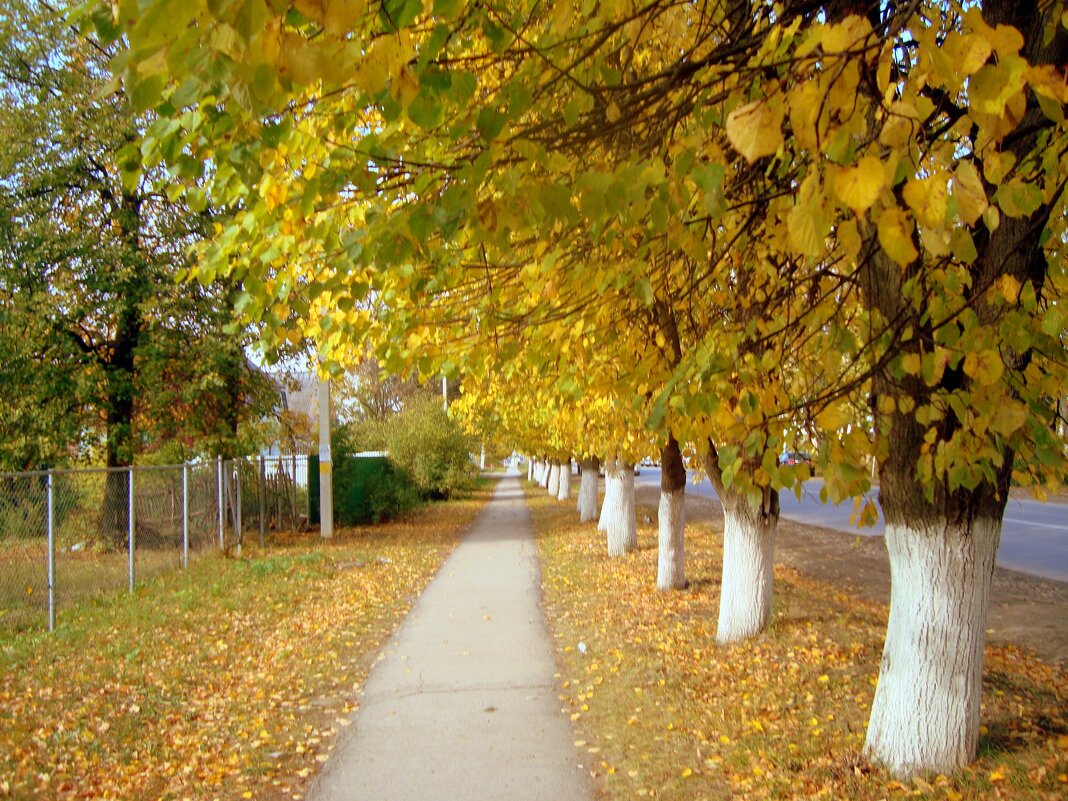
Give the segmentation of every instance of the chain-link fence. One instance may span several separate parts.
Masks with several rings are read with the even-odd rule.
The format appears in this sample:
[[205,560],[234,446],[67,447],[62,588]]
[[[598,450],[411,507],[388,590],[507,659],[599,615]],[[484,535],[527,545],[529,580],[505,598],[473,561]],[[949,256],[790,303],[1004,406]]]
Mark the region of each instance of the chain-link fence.
[[304,529],[308,519],[308,458],[300,455],[195,462],[175,466],[66,470],[0,474],[0,633],[55,626],[56,611],[95,594],[132,588],[140,581],[166,570],[183,567],[198,554],[222,548],[239,553],[245,537],[256,533],[261,547],[273,531]]

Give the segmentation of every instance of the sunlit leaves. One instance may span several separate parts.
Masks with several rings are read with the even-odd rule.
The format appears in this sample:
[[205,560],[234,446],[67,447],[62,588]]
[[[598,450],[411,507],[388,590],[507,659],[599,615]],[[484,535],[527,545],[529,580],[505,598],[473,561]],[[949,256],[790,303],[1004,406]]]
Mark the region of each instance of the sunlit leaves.
[[[987,297],[966,272],[981,268],[991,234],[1056,202],[1063,131],[1049,126],[1032,156],[1014,149],[1036,97],[1044,119],[1060,120],[1066,91],[1055,67],[1026,63],[1020,32],[984,23],[980,10],[953,3],[889,9],[885,26],[856,15],[828,19],[784,9],[752,17],[744,34],[721,5],[515,4],[507,9],[399,1],[372,5],[305,2],[278,18],[267,4],[265,34],[246,43],[234,8],[200,7],[198,13],[219,23],[197,41],[203,61],[177,63],[170,72],[202,82],[182,96],[204,96],[211,110],[197,125],[159,137],[145,158],[186,153],[190,164],[219,164],[210,199],[241,206],[246,217],[220,234],[199,275],[236,271],[262,287],[245,310],[269,323],[268,337],[288,340],[314,334],[327,357],[342,362],[371,341],[391,367],[431,372],[463,362],[480,374],[506,370],[506,356],[552,377],[536,394],[591,399],[604,392],[660,430],[669,420],[700,438],[713,433],[743,442],[770,417],[783,427],[766,442],[819,429],[805,407],[823,408],[839,388],[862,416],[863,374],[912,341],[921,326],[955,355],[1026,344],[1017,333],[997,342],[985,322],[951,338],[967,295]],[[686,327],[675,355],[653,309],[685,297]],[[130,41],[145,72],[126,71],[131,88],[157,64],[160,42],[139,30]],[[889,278],[898,310],[873,312],[863,288]],[[261,105],[287,109],[285,137],[263,137]],[[619,342],[614,366],[603,365],[597,346]],[[263,193],[262,172],[289,188]],[[340,297],[376,308],[329,308]],[[868,275],[875,263],[894,267],[896,274]],[[266,313],[280,300],[290,318]],[[290,303],[289,294],[313,296],[316,302]],[[856,459],[860,441],[837,458]],[[945,377],[943,366],[919,374]],[[1022,319],[1005,332],[1028,330]]]
[[761,157],[775,154],[783,140],[781,127],[784,115],[780,101],[764,99],[751,102],[733,110],[727,116],[725,129],[728,138],[735,149],[751,163]]
[[847,167],[837,172],[834,181],[835,193],[840,201],[859,215],[868,210],[880,196],[885,185],[885,172],[882,162],[873,156],[864,156],[855,167]]
[[918,257],[919,253],[912,240],[913,230],[912,220],[902,210],[895,208],[885,208],[877,220],[878,228],[878,236],[880,244],[888,256],[903,267],[909,264]]

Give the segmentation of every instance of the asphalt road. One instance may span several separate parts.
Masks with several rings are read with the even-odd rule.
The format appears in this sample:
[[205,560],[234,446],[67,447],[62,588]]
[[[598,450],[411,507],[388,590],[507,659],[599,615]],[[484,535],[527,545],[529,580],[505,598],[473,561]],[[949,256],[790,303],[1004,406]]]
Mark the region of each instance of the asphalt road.
[[[1005,511],[1001,540],[997,560],[999,566],[1044,578],[1068,582],[1068,504],[1011,499]],[[851,525],[852,503],[839,506],[821,503],[819,496],[821,480],[813,479],[806,483],[800,500],[792,493],[781,493],[781,516],[800,522],[864,536],[882,536],[885,530],[882,518],[873,527],[859,528]],[[641,486],[660,487],[660,468],[642,466],[640,475],[634,480]],[[715,492],[707,478],[694,485],[692,475],[686,491],[715,499]]]

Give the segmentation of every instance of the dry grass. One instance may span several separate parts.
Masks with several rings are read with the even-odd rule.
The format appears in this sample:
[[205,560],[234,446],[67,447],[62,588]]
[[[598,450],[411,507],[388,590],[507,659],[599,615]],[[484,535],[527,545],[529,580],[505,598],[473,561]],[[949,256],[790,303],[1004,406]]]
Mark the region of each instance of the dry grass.
[[131,595],[112,596],[67,613],[55,635],[23,635],[0,643],[0,798],[35,799],[263,799],[298,798],[333,746],[335,735],[353,710],[353,697],[378,649],[488,498],[486,488],[470,500],[435,505],[400,523],[342,531],[332,544],[324,545],[311,535],[266,552],[251,552],[243,559],[204,558],[185,571],[158,577]]
[[[978,762],[952,776],[930,776],[901,785],[860,755],[881,654],[887,607],[863,601],[786,568],[777,568],[774,619],[769,632],[744,644],[720,648],[714,644],[721,562],[720,528],[704,524],[689,528],[687,538],[689,590],[664,594],[655,590],[655,528],[640,527],[641,550],[623,559],[609,559],[595,526],[579,526],[572,508],[533,492],[530,499],[538,532],[547,607],[559,648],[564,702],[570,708],[591,768],[608,799],[820,798],[885,799],[915,796],[951,799],[1064,799],[1068,790],[1068,684],[1066,674],[1012,648],[988,648],[983,703],[983,731]],[[639,510],[639,521],[654,510]]]

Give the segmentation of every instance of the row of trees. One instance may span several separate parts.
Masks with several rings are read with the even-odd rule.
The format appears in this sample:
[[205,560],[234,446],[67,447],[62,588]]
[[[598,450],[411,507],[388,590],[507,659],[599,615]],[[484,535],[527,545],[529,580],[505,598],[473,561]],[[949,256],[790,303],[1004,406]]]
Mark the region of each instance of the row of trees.
[[[210,236],[215,215],[206,205],[178,202],[158,186],[164,167],[140,170],[138,142],[156,121],[124,93],[109,91],[109,65],[118,48],[80,38],[68,19],[38,0],[12,0],[0,12],[0,94],[5,110],[0,126],[0,381],[0,470],[36,469],[88,458],[111,467],[130,465],[135,457],[173,461],[202,453],[230,456],[251,452],[265,433],[256,429],[276,404],[277,388],[246,359],[244,337],[228,333],[237,281],[230,280],[208,286],[179,280],[190,265],[189,245]],[[113,491],[122,493],[118,476]]]
[[[198,278],[241,282],[234,301],[271,347],[310,336],[334,370],[372,350],[388,372],[463,375],[469,413],[532,454],[604,458],[613,485],[626,486],[627,465],[655,441],[664,464],[660,586],[684,583],[682,506],[684,449],[700,461],[724,503],[725,555],[719,638],[728,641],[758,633],[767,620],[779,490],[799,487],[807,469],[778,465],[780,451],[814,441],[829,498],[864,497],[875,459],[893,581],[891,613],[866,750],[898,774],[951,769],[975,755],[987,596],[1009,487],[1054,485],[1064,479],[1066,458],[1056,399],[1067,395],[1065,204],[1068,34],[1061,2],[725,0],[588,3],[233,0],[227,3],[156,0],[89,8],[99,39],[129,44],[115,62],[128,93],[160,118],[139,146],[146,163],[168,162],[190,204],[207,196],[231,213],[193,268]],[[611,549],[625,551],[628,533],[607,523]],[[613,490],[611,507],[625,510],[626,490]]]

